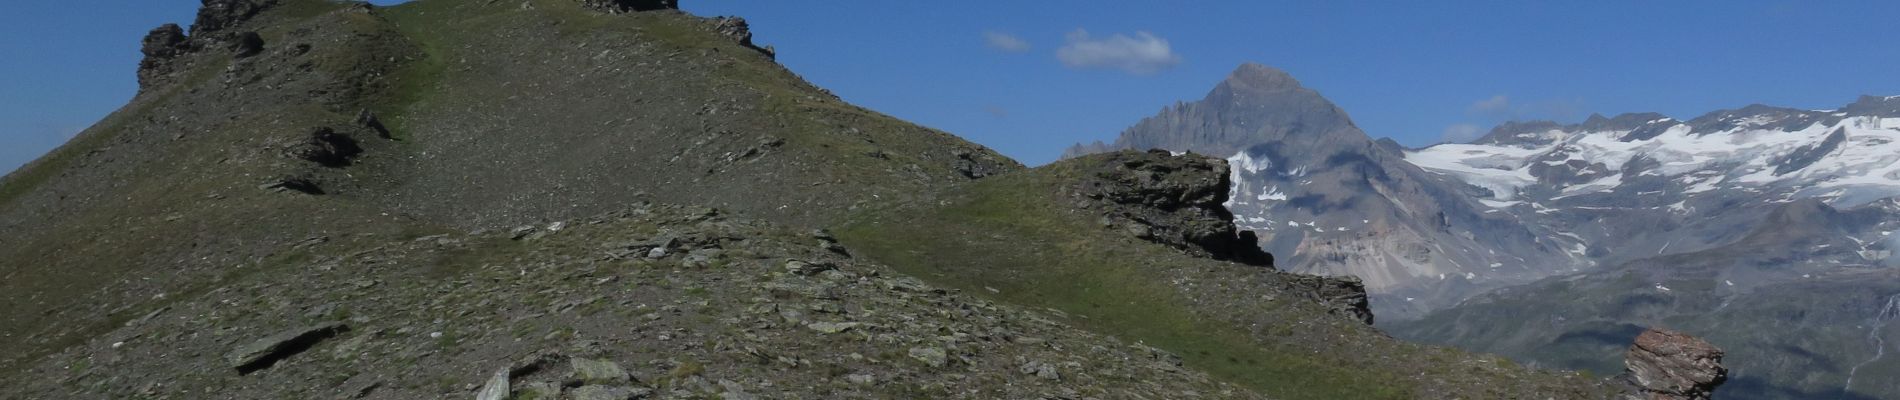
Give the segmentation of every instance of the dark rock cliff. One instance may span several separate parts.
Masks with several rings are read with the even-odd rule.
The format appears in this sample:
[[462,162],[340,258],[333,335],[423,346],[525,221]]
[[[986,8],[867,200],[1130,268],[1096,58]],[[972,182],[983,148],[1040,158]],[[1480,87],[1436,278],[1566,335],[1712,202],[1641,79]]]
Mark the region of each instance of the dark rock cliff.
[[1230,178],[1229,167],[1223,160],[1195,155],[1174,156],[1165,150],[1145,152],[1126,151],[1107,154],[1094,161],[1094,169],[1079,183],[1075,193],[1081,197],[1080,204],[1101,211],[1103,227],[1122,229],[1137,237],[1171,246],[1193,254],[1261,266],[1272,266],[1273,258],[1259,247],[1258,240],[1252,233],[1239,231],[1232,221],[1234,217],[1222,204],[1229,199]]

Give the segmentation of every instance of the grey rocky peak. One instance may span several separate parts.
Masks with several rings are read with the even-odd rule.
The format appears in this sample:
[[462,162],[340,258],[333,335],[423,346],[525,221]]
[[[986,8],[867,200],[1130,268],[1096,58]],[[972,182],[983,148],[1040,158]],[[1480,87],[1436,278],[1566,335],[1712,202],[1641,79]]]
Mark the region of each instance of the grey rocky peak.
[[1301,83],[1290,74],[1280,69],[1256,63],[1245,63],[1232,72],[1221,84],[1231,90],[1246,92],[1264,92],[1294,90],[1302,88]]
[[1638,336],[1626,354],[1626,371],[1624,376],[1635,389],[1624,398],[1648,400],[1709,400],[1716,388],[1727,380],[1727,369],[1722,365],[1723,351],[1704,340],[1681,332],[1651,328]]
[[1249,62],[1240,66],[1199,101],[1173,105],[1125,130],[1113,143],[1102,145],[1079,145],[1070,149],[1070,156],[1102,151],[1163,149],[1219,155],[1230,155],[1257,144],[1276,141],[1357,143],[1371,141],[1352,124],[1345,112],[1313,90],[1304,87],[1283,70]]

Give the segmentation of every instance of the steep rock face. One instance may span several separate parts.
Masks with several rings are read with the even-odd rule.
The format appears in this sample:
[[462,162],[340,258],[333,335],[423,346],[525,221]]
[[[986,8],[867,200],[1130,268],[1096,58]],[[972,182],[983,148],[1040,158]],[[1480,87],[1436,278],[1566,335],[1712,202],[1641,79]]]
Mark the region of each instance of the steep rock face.
[[1070,149],[1070,155],[1117,149],[1163,149],[1229,156],[1233,198],[1227,203],[1241,229],[1256,233],[1281,268],[1296,272],[1359,277],[1377,299],[1371,303],[1383,319],[1411,319],[1428,310],[1444,307],[1487,289],[1526,282],[1574,267],[1579,261],[1537,231],[1504,216],[1486,213],[1456,182],[1405,163],[1402,148],[1389,141],[1374,141],[1356,127],[1344,111],[1282,71],[1254,63],[1239,67],[1199,101],[1174,105],[1126,130],[1113,144],[1084,144]]
[[1716,388],[1727,380],[1727,369],[1722,365],[1723,351],[1704,340],[1679,332],[1652,328],[1639,335],[1627,352],[1625,377],[1637,390],[1626,398],[1652,400],[1708,400]]
[[1095,170],[1079,183],[1077,190],[1087,204],[1105,214],[1101,225],[1125,230],[1136,237],[1168,245],[1195,254],[1252,265],[1272,267],[1273,257],[1260,249],[1256,237],[1250,232],[1238,232],[1223,204],[1229,198],[1228,164],[1218,159],[1195,155],[1174,156],[1162,149],[1148,152],[1118,152],[1095,158]]

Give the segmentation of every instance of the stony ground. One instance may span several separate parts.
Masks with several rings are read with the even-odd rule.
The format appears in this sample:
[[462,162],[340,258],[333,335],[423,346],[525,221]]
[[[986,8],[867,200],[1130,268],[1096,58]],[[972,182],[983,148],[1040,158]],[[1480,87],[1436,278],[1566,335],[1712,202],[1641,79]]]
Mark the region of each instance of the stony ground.
[[[710,209],[650,206],[596,218],[501,232],[426,236],[366,249],[347,248],[313,240],[283,270],[230,282],[192,298],[177,299],[106,334],[33,365],[32,379],[8,379],[9,398],[390,398],[470,398],[498,371],[509,370],[515,394],[567,392],[569,396],[612,389],[664,398],[1107,398],[1256,397],[1181,366],[1180,358],[1158,349],[1083,331],[1061,312],[1006,305],[943,289],[856,258],[822,232],[795,232],[763,223],[727,218]],[[274,344],[326,323],[338,331],[292,350],[272,365],[244,375],[232,358],[261,340]],[[574,372],[597,362],[626,371],[620,379]]]

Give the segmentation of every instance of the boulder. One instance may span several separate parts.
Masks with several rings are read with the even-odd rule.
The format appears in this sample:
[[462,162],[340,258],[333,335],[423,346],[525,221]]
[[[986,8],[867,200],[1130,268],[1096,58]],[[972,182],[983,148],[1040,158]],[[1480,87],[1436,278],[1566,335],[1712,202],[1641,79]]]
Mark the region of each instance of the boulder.
[[510,398],[511,390],[510,373],[508,369],[504,368],[495,372],[486,382],[476,395],[475,400],[506,400]]
[[931,367],[944,367],[948,362],[948,355],[945,349],[935,347],[916,347],[909,349],[908,354],[911,358]]
[[364,151],[354,139],[344,134],[339,133],[328,127],[322,127],[313,130],[306,139],[292,146],[288,151],[292,156],[328,167],[341,167],[348,166],[355,157]]
[[1709,400],[1715,388],[1725,382],[1727,370],[1722,364],[1723,351],[1702,339],[1680,332],[1651,328],[1638,336],[1626,354],[1624,380],[1633,387],[1625,399],[1668,400]]
[[366,108],[360,111],[355,120],[355,123],[376,133],[379,138],[386,139],[393,139],[392,135],[388,127],[370,110]]
[[240,374],[247,374],[270,367],[282,360],[307,350],[321,341],[335,336],[348,330],[345,324],[338,322],[328,322],[284,331],[255,341],[232,351],[225,356],[230,366],[238,370]]

